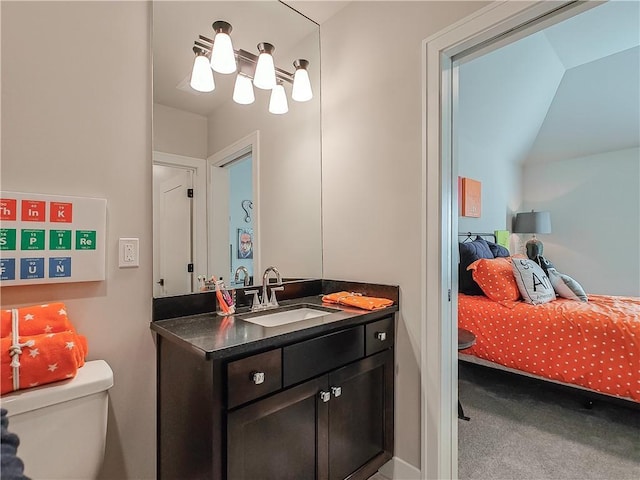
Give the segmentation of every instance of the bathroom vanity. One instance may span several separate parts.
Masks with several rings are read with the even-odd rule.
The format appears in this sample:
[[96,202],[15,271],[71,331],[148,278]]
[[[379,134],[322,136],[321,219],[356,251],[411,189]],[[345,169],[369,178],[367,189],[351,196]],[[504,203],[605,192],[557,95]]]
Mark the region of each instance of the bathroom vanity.
[[[218,316],[213,313],[192,313],[193,303],[204,301],[199,294],[154,300],[154,321],[151,326],[157,337],[158,479],[197,478],[237,480],[278,479],[366,479],[393,456],[393,426],[395,313],[398,309],[398,288],[389,286],[317,280],[287,285],[280,310],[294,313],[298,307],[318,311],[315,317],[269,327],[254,322],[250,315]],[[344,290],[391,298],[394,306],[375,311],[321,304],[322,294]],[[179,309],[190,313],[177,317],[171,317]]]

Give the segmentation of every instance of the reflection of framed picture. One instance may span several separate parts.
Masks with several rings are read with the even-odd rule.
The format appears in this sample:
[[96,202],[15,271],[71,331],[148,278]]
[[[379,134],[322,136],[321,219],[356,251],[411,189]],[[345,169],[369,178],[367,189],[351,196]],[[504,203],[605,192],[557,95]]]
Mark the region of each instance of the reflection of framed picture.
[[237,228],[237,239],[238,243],[237,258],[240,259],[253,259],[253,234],[252,229]]

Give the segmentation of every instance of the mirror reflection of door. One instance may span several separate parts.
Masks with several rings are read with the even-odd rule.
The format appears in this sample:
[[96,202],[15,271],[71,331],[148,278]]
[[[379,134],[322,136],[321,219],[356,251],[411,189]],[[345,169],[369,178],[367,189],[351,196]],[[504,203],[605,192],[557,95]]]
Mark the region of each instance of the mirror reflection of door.
[[[229,243],[231,247],[231,262],[230,279],[233,280],[237,269],[243,266],[247,269],[249,276],[253,278],[253,245],[254,239],[253,224],[252,161],[251,152],[245,157],[238,160],[229,166],[230,187],[229,192],[229,211],[230,233]],[[239,280],[245,278],[240,276]]]
[[156,245],[158,262],[157,270],[154,274],[154,294],[163,295],[174,295],[187,293],[193,291],[193,273],[188,271],[188,265],[193,264],[192,239],[192,199],[188,194],[188,190],[193,188],[193,172],[187,169],[165,166],[155,166],[154,169],[161,169],[168,178],[157,183],[159,210],[157,217],[157,240]]
[[[255,240],[254,227],[253,168],[253,158],[251,149],[244,148],[211,169],[211,233],[214,238],[213,244],[220,245],[228,245],[228,249],[219,249],[211,254],[212,263],[210,273],[218,278],[223,278],[227,285],[232,285],[236,270],[241,267],[246,268],[250,277],[253,277]],[[244,280],[244,275],[240,275],[239,281]]]

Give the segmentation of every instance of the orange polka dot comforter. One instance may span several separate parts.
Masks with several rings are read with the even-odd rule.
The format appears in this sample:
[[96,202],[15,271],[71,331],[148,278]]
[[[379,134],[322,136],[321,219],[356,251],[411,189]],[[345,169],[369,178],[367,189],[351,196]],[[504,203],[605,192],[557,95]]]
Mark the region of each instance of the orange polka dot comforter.
[[463,352],[510,368],[640,402],[640,297],[589,295],[588,302],[579,302],[561,298],[542,305],[531,305],[524,302],[515,302],[510,305],[503,305],[484,296],[470,296],[459,293],[458,312],[458,326],[474,333],[477,340],[475,345]]

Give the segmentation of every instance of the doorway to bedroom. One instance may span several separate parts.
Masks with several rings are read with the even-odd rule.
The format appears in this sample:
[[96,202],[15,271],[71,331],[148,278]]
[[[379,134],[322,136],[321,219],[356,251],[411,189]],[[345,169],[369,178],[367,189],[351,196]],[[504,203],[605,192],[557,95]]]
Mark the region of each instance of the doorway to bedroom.
[[[552,221],[551,233],[539,236],[544,246],[544,255],[557,269],[578,280],[587,292],[631,296],[640,294],[640,261],[637,245],[640,240],[640,174],[639,169],[640,41],[638,2],[613,2],[600,5],[543,28],[535,28],[452,58],[451,139],[452,249],[458,250],[457,241],[474,240],[477,233],[507,232],[504,245],[511,255],[524,253],[523,245],[531,236],[514,234],[512,221],[517,212],[549,211]],[[598,442],[579,441],[589,433],[580,429],[581,416],[570,409],[563,415],[556,405],[526,404],[528,409],[556,419],[548,424],[540,418],[505,418],[504,412],[516,412],[523,402],[535,401],[535,393],[526,389],[546,390],[548,382],[520,381],[518,377],[495,373],[495,369],[505,368],[523,372],[522,359],[503,357],[514,332],[484,330],[485,326],[461,318],[463,327],[483,340],[470,348],[461,365],[459,396],[471,421],[458,420],[458,478],[561,478],[560,462],[566,461],[566,441],[587,470],[572,473],[620,477],[640,466],[631,449],[623,462],[611,454],[613,448],[625,448],[608,438]],[[615,428],[623,442],[635,433],[622,423],[603,419],[592,413],[588,418],[604,430]],[[481,297],[487,297],[464,266],[458,270],[457,257],[454,253],[454,291],[473,281]],[[611,251],[610,237],[602,232],[613,232],[620,248],[617,255]],[[522,398],[508,399],[511,386],[522,388]],[[464,313],[456,301],[452,307],[453,319]],[[595,456],[603,460],[598,466],[590,465],[588,460]],[[486,456],[487,444],[495,454]],[[572,431],[565,438],[560,430]],[[522,350],[530,348],[524,340]]]

